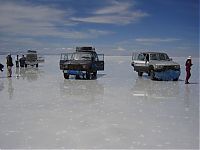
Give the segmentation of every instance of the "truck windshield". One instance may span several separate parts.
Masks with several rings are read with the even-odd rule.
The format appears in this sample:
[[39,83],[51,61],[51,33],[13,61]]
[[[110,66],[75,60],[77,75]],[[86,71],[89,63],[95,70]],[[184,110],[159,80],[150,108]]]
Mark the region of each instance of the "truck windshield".
[[74,53],[72,56],[72,60],[91,60],[91,54],[89,53]]

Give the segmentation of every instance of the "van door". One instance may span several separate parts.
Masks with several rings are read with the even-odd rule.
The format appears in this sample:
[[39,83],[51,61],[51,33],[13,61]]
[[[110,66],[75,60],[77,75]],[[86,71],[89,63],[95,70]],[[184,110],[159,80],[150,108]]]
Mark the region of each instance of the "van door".
[[134,70],[142,72],[144,72],[148,69],[148,65],[149,63],[146,59],[146,55],[149,55],[144,53],[140,53],[136,55],[134,55],[132,65],[134,68]]

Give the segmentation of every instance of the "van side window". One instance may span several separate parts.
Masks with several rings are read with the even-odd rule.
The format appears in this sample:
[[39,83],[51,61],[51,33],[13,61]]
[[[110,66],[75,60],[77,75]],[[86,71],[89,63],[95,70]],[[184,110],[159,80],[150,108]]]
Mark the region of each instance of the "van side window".
[[139,54],[138,56],[138,60],[144,61],[145,59],[145,58],[143,54]]

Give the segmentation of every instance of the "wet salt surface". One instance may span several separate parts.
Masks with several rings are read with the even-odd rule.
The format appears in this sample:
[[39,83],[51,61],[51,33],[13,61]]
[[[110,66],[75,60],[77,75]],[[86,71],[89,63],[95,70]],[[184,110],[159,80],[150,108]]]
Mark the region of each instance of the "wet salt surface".
[[[40,65],[38,69],[32,68],[17,70],[13,68],[13,78],[6,78],[6,70],[0,74],[0,148],[107,148],[120,148],[124,149],[131,148],[151,148],[155,149],[170,148],[176,149],[183,148],[198,149],[199,139],[199,59],[193,59],[192,75],[190,81],[193,84],[185,85],[184,82],[185,75],[184,66],[184,58],[174,58],[174,60],[181,64],[181,73],[180,80],[176,82],[168,81],[151,81],[146,74],[141,79],[133,70],[131,64],[131,57],[113,57],[109,56],[105,58],[105,71],[99,72],[97,80],[76,80],[72,78],[68,80],[64,79],[58,65],[59,61],[59,56],[45,56],[45,63]],[[0,63],[5,62],[2,55],[0,57]]]

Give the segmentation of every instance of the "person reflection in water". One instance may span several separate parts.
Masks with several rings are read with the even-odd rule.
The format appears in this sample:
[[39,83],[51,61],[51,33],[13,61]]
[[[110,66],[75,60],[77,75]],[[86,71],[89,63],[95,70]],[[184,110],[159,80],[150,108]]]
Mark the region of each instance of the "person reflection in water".
[[190,55],[187,59],[185,64],[186,68],[186,75],[185,84],[189,84],[189,80],[191,76],[191,71],[190,73],[191,69],[192,64],[193,66],[191,57]]
[[15,72],[17,80],[18,79],[19,79],[20,74],[20,70],[19,67],[16,67],[16,71]]
[[12,83],[12,79],[10,77],[8,80],[8,89],[9,99],[12,99],[13,98],[14,88]]

